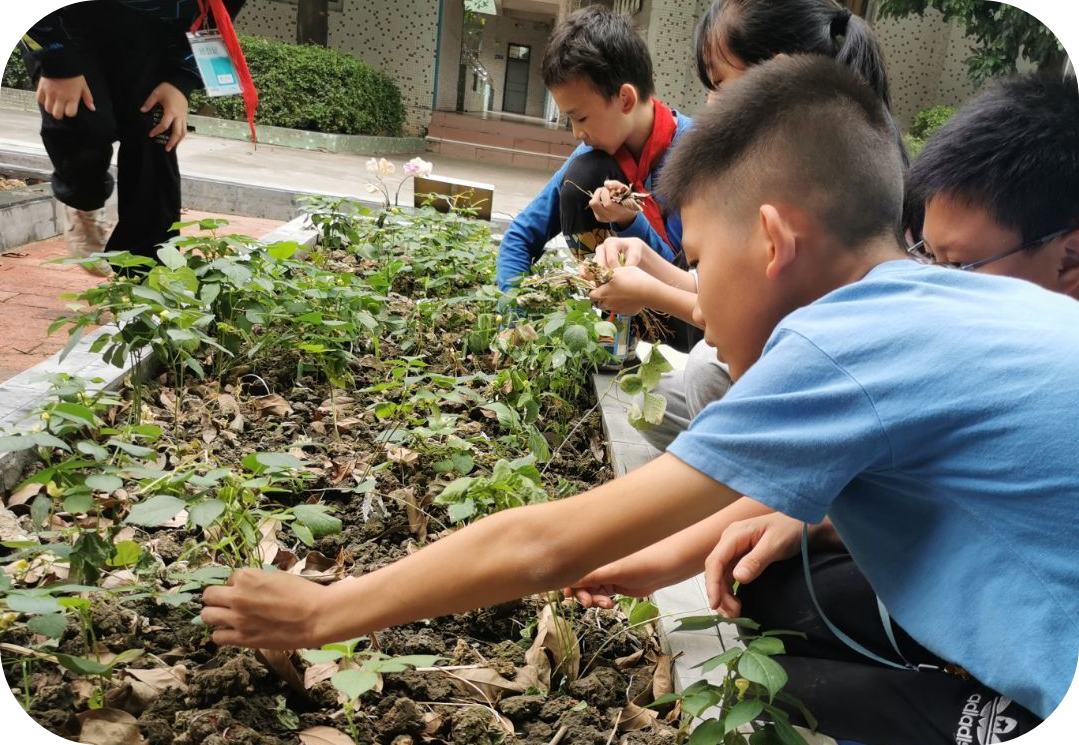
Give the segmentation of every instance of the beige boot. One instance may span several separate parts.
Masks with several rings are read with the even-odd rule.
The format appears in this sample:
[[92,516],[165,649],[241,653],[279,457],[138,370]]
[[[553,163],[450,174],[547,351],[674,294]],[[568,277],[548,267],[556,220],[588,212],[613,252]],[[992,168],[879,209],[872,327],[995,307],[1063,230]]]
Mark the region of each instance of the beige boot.
[[[69,255],[75,257],[84,258],[103,251],[109,235],[109,229],[106,219],[106,212],[105,208],[89,211],[83,211],[64,205],[65,239]],[[113,273],[107,261],[101,260],[91,264],[82,264],[85,270],[97,276],[109,276]]]

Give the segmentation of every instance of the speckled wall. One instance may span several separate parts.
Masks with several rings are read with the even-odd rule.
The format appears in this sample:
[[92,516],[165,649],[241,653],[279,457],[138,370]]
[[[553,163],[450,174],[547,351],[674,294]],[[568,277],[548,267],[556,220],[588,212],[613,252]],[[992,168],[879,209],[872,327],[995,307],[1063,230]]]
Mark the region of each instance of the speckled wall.
[[923,109],[940,104],[957,105],[968,99],[974,89],[967,76],[966,58],[970,56],[970,44],[959,27],[945,22],[938,12],[929,9],[924,17],[912,16],[901,19],[885,19],[876,21],[874,26],[882,45],[892,91],[893,111],[902,128],[909,126],[914,114]]
[[[405,134],[418,135],[429,122],[434,88],[434,74],[439,5],[438,0],[343,0],[341,11],[331,11],[329,21],[329,45],[360,57],[370,65],[389,74],[398,83],[406,108]],[[249,0],[238,19],[238,26],[242,31],[285,41],[295,41],[296,9],[294,4],[277,0]]]
[[492,110],[502,111],[506,66],[506,57],[510,43],[530,46],[530,73],[526,111],[527,116],[542,117],[544,112],[545,92],[540,73],[540,67],[543,53],[552,31],[553,23],[545,23],[516,18],[507,10],[508,15],[487,17],[480,50],[480,61],[489,73],[493,89]]

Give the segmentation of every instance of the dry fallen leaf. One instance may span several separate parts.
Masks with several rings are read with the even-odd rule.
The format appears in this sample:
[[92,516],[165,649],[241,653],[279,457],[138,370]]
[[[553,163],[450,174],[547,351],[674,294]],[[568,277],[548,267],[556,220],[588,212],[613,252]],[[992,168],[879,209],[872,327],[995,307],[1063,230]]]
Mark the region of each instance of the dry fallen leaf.
[[159,692],[174,689],[184,692],[187,690],[187,669],[182,664],[167,668],[143,669],[125,669],[124,674],[150,686]]
[[304,730],[297,734],[302,745],[355,745],[349,736],[337,730],[330,727],[320,726],[316,726]]
[[444,720],[441,714],[431,711],[424,713],[425,728],[424,731],[424,735],[429,736],[434,736],[441,728]]
[[329,662],[313,665],[307,668],[304,673],[304,685],[306,689],[310,689],[322,682],[331,679],[340,669],[338,662]]
[[254,405],[261,415],[266,416],[286,417],[294,412],[289,402],[279,395],[273,394],[259,397],[254,400]]
[[411,465],[417,462],[419,458],[419,454],[405,447],[392,447],[387,444],[386,448],[388,457],[390,461],[404,464],[405,465]]
[[426,505],[417,500],[414,488],[409,487],[395,490],[388,495],[389,500],[405,504],[405,506],[411,532],[419,542],[426,542],[429,517],[423,509]]
[[653,701],[667,694],[674,692],[671,670],[672,666],[671,656],[667,655],[660,655],[657,657],[652,690]]
[[[532,646],[526,654],[526,661],[535,667],[543,676],[545,664],[553,674],[560,674],[571,680],[576,680],[579,674],[581,659],[580,645],[571,623],[556,611],[550,602],[542,608],[538,619],[535,639]],[[549,680],[546,688],[550,688]]]
[[22,505],[28,502],[42,490],[43,485],[38,482],[33,484],[29,484],[16,491],[6,500],[6,504],[9,508]]
[[339,484],[352,474],[357,462],[355,457],[332,464],[332,469],[330,477],[330,484],[334,486]]
[[644,653],[644,649],[640,649],[626,656],[615,659],[615,665],[620,671],[634,666],[642,657]]
[[140,732],[136,718],[129,713],[114,709],[104,708],[86,711],[77,715],[81,727],[79,742],[91,745],[141,745],[145,742]]
[[651,728],[658,717],[658,712],[640,707],[633,703],[628,703],[621,711],[619,719],[618,730],[625,732],[631,732]]
[[478,668],[458,670],[446,673],[457,682],[458,687],[464,695],[474,700],[491,705],[497,703],[507,693],[523,693],[528,687],[518,682],[508,680],[493,669],[485,667]]

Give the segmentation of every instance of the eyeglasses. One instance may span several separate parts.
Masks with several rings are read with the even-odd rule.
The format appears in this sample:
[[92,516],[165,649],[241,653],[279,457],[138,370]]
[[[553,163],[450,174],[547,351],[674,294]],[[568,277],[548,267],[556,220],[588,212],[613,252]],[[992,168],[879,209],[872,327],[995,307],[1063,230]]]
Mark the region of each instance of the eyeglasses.
[[1052,233],[999,254],[971,263],[941,262],[927,249],[923,240],[908,248],[907,252],[912,258],[920,263],[933,265],[965,271],[970,271],[978,269],[1018,253],[1036,248],[1055,239],[1074,231],[1076,227],[1069,227]]

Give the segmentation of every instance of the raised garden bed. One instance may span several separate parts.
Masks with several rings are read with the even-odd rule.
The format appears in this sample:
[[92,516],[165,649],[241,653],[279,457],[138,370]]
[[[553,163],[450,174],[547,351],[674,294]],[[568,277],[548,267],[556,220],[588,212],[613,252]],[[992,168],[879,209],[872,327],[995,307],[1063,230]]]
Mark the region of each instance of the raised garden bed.
[[[165,371],[150,381],[131,381],[120,393],[87,392],[79,379],[57,380],[53,398],[40,407],[38,427],[0,440],[5,449],[27,449],[43,459],[6,496],[0,562],[4,612],[1,652],[8,684],[36,721],[63,737],[125,725],[132,742],[502,742],[512,730],[519,742],[549,743],[564,726],[572,742],[603,741],[616,729],[630,742],[670,742],[675,733],[629,704],[646,704],[669,677],[669,663],[648,623],[631,628],[624,611],[586,612],[540,598],[380,633],[342,649],[259,660],[250,653],[215,647],[195,624],[199,589],[239,566],[265,563],[324,582],[377,568],[498,507],[575,493],[610,476],[587,377],[600,355],[598,321],[585,307],[566,311],[561,297],[536,310],[545,332],[500,332],[495,292],[484,284],[495,256],[486,225],[450,216],[349,218],[325,203],[316,215],[325,239],[306,261],[294,261],[295,244],[256,245],[243,238],[180,239],[143,283],[118,280],[83,294],[91,309],[72,325],[116,318],[126,325],[95,345],[110,360],[149,346]],[[370,674],[332,677],[351,665]],[[640,622],[647,605],[627,606]]]
[[[405,626],[318,650],[260,654],[216,647],[196,620],[201,589],[242,566],[270,566],[324,583],[374,570],[498,509],[572,495],[612,476],[589,376],[606,354],[598,340],[612,331],[587,303],[550,284],[505,301],[492,286],[494,246],[486,223],[430,212],[372,211],[351,203],[317,200],[308,206],[321,239],[301,260],[298,242],[259,243],[204,220],[212,238],[180,238],[160,251],[161,266],[90,289],[77,299],[88,308],[55,325],[73,332],[114,321],[91,345],[109,363],[154,356],[155,376],[133,376],[116,392],[95,389],[79,377],[57,376],[32,425],[0,437],[0,449],[38,456],[0,509],[0,655],[8,685],[32,718],[58,735],[111,744],[331,743],[665,743],[683,739],[691,728],[680,710],[703,716],[723,699],[733,720],[746,714],[740,702],[767,698],[777,683],[775,676],[736,685],[739,654],[725,656],[733,670],[720,684],[681,701],[672,695],[671,660],[654,628],[655,606],[629,597],[614,611],[586,611],[553,595]],[[767,727],[757,743],[798,743]],[[133,257],[117,256],[116,266],[134,266]],[[733,732],[723,742],[746,743]]]

